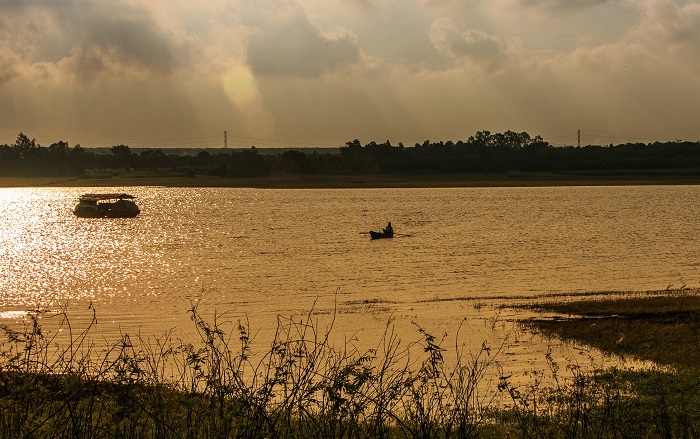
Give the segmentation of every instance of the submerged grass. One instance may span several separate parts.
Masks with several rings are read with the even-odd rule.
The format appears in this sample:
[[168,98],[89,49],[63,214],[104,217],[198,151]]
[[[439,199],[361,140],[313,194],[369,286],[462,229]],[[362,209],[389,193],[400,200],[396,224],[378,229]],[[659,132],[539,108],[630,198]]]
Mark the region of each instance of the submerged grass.
[[[533,373],[531,382],[515,385],[499,364],[501,349],[485,342],[477,352],[469,352],[459,340],[460,327],[453,339],[438,338],[417,324],[414,340],[405,343],[394,331],[390,321],[376,348],[361,353],[350,342],[335,347],[330,338],[333,325],[321,330],[312,310],[301,320],[278,318],[277,330],[268,349],[258,353],[247,322],[230,322],[220,315],[207,322],[194,304],[189,312],[200,337],[197,344],[176,343],[170,333],[153,341],[124,334],[119,342],[98,350],[89,336],[95,323],[75,334],[65,311],[59,313],[61,334],[68,333],[68,343],[62,347],[57,334],[43,331],[38,315],[31,315],[21,331],[3,327],[5,337],[0,347],[0,436],[4,438],[40,437],[103,438],[254,438],[279,437],[302,438],[457,438],[480,437],[566,438],[587,437],[697,437],[700,420],[697,379],[683,363],[674,364],[679,371],[652,370],[636,372],[615,369],[586,371],[575,365],[560,365],[550,352],[547,356],[548,372]],[[661,298],[651,306],[671,312],[692,311],[696,305],[672,303],[663,308]],[[589,306],[619,314],[621,307],[594,300]],[[632,302],[625,308],[637,316],[645,315],[644,306]],[[556,330],[541,328],[552,336]],[[588,333],[599,333],[597,325]],[[594,322],[604,321],[599,313]]]

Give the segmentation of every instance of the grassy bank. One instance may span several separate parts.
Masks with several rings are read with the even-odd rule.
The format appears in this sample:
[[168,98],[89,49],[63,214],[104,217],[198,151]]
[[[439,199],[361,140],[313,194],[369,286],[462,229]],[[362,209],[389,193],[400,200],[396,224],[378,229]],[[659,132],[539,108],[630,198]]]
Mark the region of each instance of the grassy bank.
[[[417,325],[415,334],[396,335],[390,323],[375,348],[361,353],[350,344],[335,346],[328,341],[333,326],[323,330],[315,324],[313,310],[304,320],[279,319],[277,332],[270,347],[256,347],[246,322],[204,321],[194,305],[190,316],[201,337],[198,344],[179,344],[170,333],[153,340],[124,334],[120,342],[100,349],[90,340],[91,327],[76,333],[64,313],[53,317],[62,319],[61,332],[48,333],[40,327],[41,316],[31,315],[22,331],[5,327],[0,352],[0,437],[144,438],[279,437],[304,438],[445,438],[490,437],[564,438],[587,437],[697,437],[700,422],[697,365],[668,354],[673,350],[697,354],[698,295],[686,293],[646,298],[539,305],[537,309],[586,315],[572,319],[532,320],[526,324],[554,336],[561,335],[605,347],[598,339],[620,347],[628,336],[632,339],[624,354],[658,359],[676,371],[583,370],[574,364],[560,364],[549,354],[547,386],[541,374],[534,374],[530,382],[515,385],[501,370],[499,348],[486,342],[478,352],[465,351],[456,333],[454,339],[438,338]],[[668,331],[683,339],[679,345],[647,344],[656,334]],[[648,321],[646,339],[637,338],[642,320]],[[67,344],[58,343],[58,334],[72,333]],[[690,332],[676,332],[686,325]]]
[[187,187],[241,187],[264,188],[373,188],[394,187],[399,188],[422,187],[509,187],[631,185],[692,184],[700,184],[700,170],[678,170],[648,171],[632,172],[628,171],[545,173],[529,173],[519,172],[484,174],[440,174],[386,175],[280,175],[266,177],[246,178],[234,178],[199,175],[190,177],[178,173],[168,172],[131,173],[121,172],[94,174],[89,174],[83,177],[55,178],[0,177],[0,187],[32,187],[37,186],[56,187],[145,186]]
[[623,356],[631,356],[675,368],[684,371],[700,372],[700,292],[687,290],[680,292],[676,291],[660,295],[607,299],[583,300],[564,303],[546,303],[528,307],[537,311],[556,312],[563,318],[530,320],[525,323],[547,334],[597,347],[603,351]]
[[634,371],[604,371],[596,379],[627,395],[626,411],[638,414],[631,418],[623,417],[619,421],[645,423],[650,430],[643,437],[698,437],[700,433],[700,290],[683,289],[644,295],[636,295],[626,298],[582,300],[564,303],[556,302],[527,306],[532,310],[558,313],[562,317],[549,319],[536,318],[521,322],[526,326],[542,333],[546,336],[575,341],[615,355],[652,361],[661,367],[652,370]]

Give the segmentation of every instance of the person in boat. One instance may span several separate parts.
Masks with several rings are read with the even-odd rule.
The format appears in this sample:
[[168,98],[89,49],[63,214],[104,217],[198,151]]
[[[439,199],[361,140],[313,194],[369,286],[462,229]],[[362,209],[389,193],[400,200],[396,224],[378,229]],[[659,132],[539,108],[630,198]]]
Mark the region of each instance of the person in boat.
[[394,233],[393,228],[390,221],[387,225],[382,231],[383,234],[389,236],[393,236]]

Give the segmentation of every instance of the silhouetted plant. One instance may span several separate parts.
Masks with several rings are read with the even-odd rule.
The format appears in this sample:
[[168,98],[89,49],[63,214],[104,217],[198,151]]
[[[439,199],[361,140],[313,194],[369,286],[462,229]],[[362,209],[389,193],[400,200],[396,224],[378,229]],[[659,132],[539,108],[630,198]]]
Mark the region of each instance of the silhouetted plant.
[[[623,372],[615,369],[586,373],[576,365],[567,366],[565,377],[550,352],[547,356],[551,385],[545,387],[542,374],[536,374],[532,382],[515,386],[497,362],[503,345],[492,349],[486,341],[477,352],[467,352],[458,339],[462,326],[455,334],[453,348],[446,348],[446,335],[439,339],[416,323],[420,339],[404,344],[395,333],[391,319],[376,347],[363,352],[347,342],[336,348],[331,339],[333,321],[322,331],[312,310],[301,320],[279,317],[269,350],[256,354],[248,321],[231,322],[218,312],[209,323],[194,303],[189,312],[200,338],[197,343],[178,343],[169,332],[155,339],[123,333],[119,341],[98,352],[89,336],[96,322],[95,313],[87,328],[75,333],[64,308],[54,315],[43,312],[30,313],[21,331],[3,325],[4,341],[0,347],[0,437],[60,437],[83,438],[145,437],[168,438],[226,437],[351,438],[461,438],[486,436],[551,437],[627,437],[670,436],[697,437],[698,416],[692,394],[680,398],[666,374],[653,375],[653,391],[643,391]],[[40,321],[50,318],[57,323],[55,332],[45,332]],[[492,373],[501,369],[499,378]]]

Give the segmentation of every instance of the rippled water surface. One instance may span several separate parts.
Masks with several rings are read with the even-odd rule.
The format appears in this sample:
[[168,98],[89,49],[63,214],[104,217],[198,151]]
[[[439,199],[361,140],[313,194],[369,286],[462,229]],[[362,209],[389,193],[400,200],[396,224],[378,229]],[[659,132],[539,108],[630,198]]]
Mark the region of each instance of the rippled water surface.
[[[274,326],[275,315],[301,315],[313,307],[321,314],[337,314],[339,330],[370,331],[382,328],[389,317],[407,325],[413,320],[442,329],[476,313],[474,303],[498,296],[515,297],[564,292],[612,290],[657,290],[672,286],[698,286],[700,186],[647,186],[629,187],[275,190],[223,188],[42,188],[0,189],[0,318],[15,320],[27,309],[55,309],[66,304],[73,315],[90,315],[90,302],[98,312],[99,329],[107,334],[138,330],[151,334],[173,329],[185,333],[192,329],[187,310],[196,299],[205,311],[222,313],[230,320],[247,317],[254,327]],[[133,219],[79,219],[71,213],[79,193],[125,191],[136,195],[143,214]],[[362,232],[383,227],[390,220],[399,236],[393,239],[372,241]],[[477,301],[442,301],[442,299],[471,298]]]

